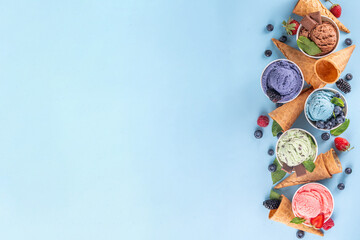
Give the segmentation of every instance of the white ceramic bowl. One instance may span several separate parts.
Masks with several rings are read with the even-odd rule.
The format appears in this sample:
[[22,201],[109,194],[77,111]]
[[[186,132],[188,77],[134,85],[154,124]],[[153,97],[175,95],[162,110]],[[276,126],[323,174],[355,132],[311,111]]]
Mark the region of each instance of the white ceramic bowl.
[[266,66],[262,72],[260,79],[260,86],[264,93],[267,98],[268,96],[265,91],[263,87],[262,88],[262,83],[263,75],[265,71],[271,64],[276,62],[279,61],[286,61],[291,63],[295,65],[298,69],[301,75],[302,80],[302,84],[300,89],[296,96],[293,98],[287,101],[280,101],[277,103],[286,103],[291,101],[298,97],[302,90],[304,86],[304,76],[299,66],[295,63],[294,62],[287,59],[278,59],[271,62]]
[[[300,190],[306,186],[307,185],[311,184],[315,185],[319,185],[325,188],[330,194],[332,199],[333,205],[333,207],[329,217],[328,218],[324,220],[324,223],[330,219],[332,215],[335,208],[335,203],[334,198],[331,192],[327,187],[322,184],[315,182],[311,182],[313,183],[309,183],[305,184],[299,188],[298,189],[293,196],[292,201],[292,209],[293,213],[296,217],[300,217],[296,215],[294,209],[293,211],[294,207],[293,205],[294,199],[295,197],[299,190]],[[305,223],[302,223],[306,226],[307,226],[311,227],[312,226]]]
[[[337,46],[338,47],[340,39],[340,31],[337,25],[332,19],[325,16],[320,16],[322,17],[322,21],[329,22],[335,27],[337,35],[337,42],[335,48],[330,52],[324,55],[320,56],[313,56],[309,55],[306,53],[300,48],[299,48],[301,52],[302,52],[307,56],[311,58],[319,59],[327,56],[336,51]],[[298,28],[296,36],[296,40],[298,40],[300,31],[302,27],[301,23]]]
[[348,109],[348,105],[346,100],[344,96],[338,91],[334,89],[328,88],[321,88],[313,91],[307,98],[304,105],[304,113],[307,120],[310,124],[310,125],[319,130],[327,131],[331,131],[331,130],[335,129],[341,125],[337,125],[330,129],[320,129],[316,127],[316,122],[311,120],[308,118],[306,109],[307,103],[310,98],[314,93],[319,91],[328,90],[334,93],[338,93],[343,101],[345,105],[344,111],[345,115],[344,114],[345,118],[347,117]]
[[[277,152],[278,146],[278,145],[280,141],[285,134],[286,133],[290,131],[299,130],[306,133],[311,137],[312,137],[313,140],[316,146],[315,158],[314,158],[313,162],[315,162],[318,155],[318,144],[315,137],[310,133],[307,131],[303,129],[297,128],[293,128],[291,129],[290,129],[284,132],[277,141],[275,149],[276,153],[276,157],[280,165],[282,166],[282,162],[280,160],[278,156],[278,150]],[[293,171],[294,173],[294,170]]]

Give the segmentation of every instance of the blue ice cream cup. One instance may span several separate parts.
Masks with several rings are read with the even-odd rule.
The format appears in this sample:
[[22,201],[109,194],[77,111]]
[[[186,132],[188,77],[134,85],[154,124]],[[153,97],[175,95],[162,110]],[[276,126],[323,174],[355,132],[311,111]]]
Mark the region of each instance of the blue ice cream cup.
[[301,92],[303,88],[304,84],[304,77],[302,72],[298,65],[291,61],[287,59],[278,59],[269,63],[264,69],[261,75],[260,82],[263,91],[266,96],[272,101],[276,103],[286,103],[291,101],[297,97]]
[[[344,96],[338,91],[334,89],[328,88],[321,88],[313,91],[308,97],[304,105],[304,110],[305,116],[310,125],[317,129],[321,130],[328,131],[335,129],[341,125],[345,120],[347,116],[348,110],[348,105]],[[341,98],[341,101],[337,100]]]

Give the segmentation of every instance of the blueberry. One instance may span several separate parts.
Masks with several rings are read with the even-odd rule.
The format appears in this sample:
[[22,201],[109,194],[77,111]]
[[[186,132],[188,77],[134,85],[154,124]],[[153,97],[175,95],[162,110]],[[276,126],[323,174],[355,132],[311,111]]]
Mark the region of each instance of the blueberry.
[[263,137],[263,132],[260,130],[256,130],[254,133],[255,138],[259,139]]
[[277,135],[278,140],[279,139],[283,133],[281,132],[280,131]]
[[332,123],[332,126],[336,126],[336,121],[334,117],[331,117],[329,121]]
[[340,114],[340,116],[344,117],[345,119],[345,112],[343,110]]
[[324,129],[325,127],[325,122],[321,120],[316,122],[316,127],[320,129]]
[[344,190],[345,188],[345,184],[343,183],[339,183],[337,186],[338,189],[340,190]]
[[266,29],[270,32],[274,30],[274,26],[272,24],[268,24],[266,27]]
[[345,39],[345,44],[348,46],[352,45],[352,39],[348,38]]
[[326,141],[330,139],[330,134],[328,133],[323,133],[321,136],[322,140]]
[[274,155],[274,150],[273,149],[269,149],[268,152],[269,155],[272,156]]
[[301,230],[298,230],[296,234],[296,235],[298,239],[302,239],[305,235],[305,232]]
[[336,125],[338,125],[344,123],[345,119],[345,117],[340,115],[340,117],[339,115],[336,119]]
[[339,106],[335,106],[334,108],[334,112],[335,116],[337,116],[342,112],[342,108]]
[[282,35],[279,39],[279,41],[285,43],[287,41],[287,37],[283,35],[283,37]]
[[266,50],[265,52],[265,56],[268,57],[270,57],[272,55],[272,51],[270,50]]
[[274,164],[270,164],[268,167],[268,170],[271,172],[275,172],[277,168],[278,167]]
[[334,97],[339,98],[341,97],[339,93],[335,93]]
[[352,169],[350,168],[346,168],[345,171],[346,174],[351,174],[352,173]]
[[353,79],[353,75],[351,73],[347,73],[349,74],[346,74],[345,78],[348,82],[349,81]]
[[331,121],[327,121],[325,124],[325,129],[330,129],[334,126],[332,122]]

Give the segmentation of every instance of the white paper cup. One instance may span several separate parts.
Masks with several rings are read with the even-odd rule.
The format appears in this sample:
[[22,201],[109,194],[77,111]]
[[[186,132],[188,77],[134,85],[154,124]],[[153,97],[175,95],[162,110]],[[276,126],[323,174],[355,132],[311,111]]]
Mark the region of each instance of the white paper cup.
[[[301,52],[305,54],[307,56],[311,58],[319,59],[327,56],[336,51],[337,46],[338,47],[340,39],[340,31],[337,25],[332,19],[325,16],[321,16],[323,22],[329,22],[335,27],[337,35],[337,42],[334,49],[330,52],[324,55],[320,56],[313,56],[309,55],[306,53],[300,48],[299,48]],[[302,28],[302,24],[300,24],[298,28],[296,36],[296,40],[298,40],[301,28]]]
[[[297,194],[299,190],[303,189],[305,186],[310,185],[319,185],[325,188],[330,194],[332,199],[333,205],[333,207],[330,214],[328,218],[324,220],[324,223],[328,221],[331,217],[335,208],[335,203],[334,198],[331,192],[327,187],[322,184],[315,182],[311,182],[313,183],[309,183],[305,184],[299,188],[298,189],[293,196],[292,201],[292,209],[293,213],[296,217],[300,217],[298,216],[297,216],[294,210],[294,204],[293,206],[294,199]],[[311,225],[304,223],[302,223],[306,226],[312,227],[311,226]]]
[[265,96],[269,97],[268,96],[266,93],[266,92],[262,86],[262,83],[263,75],[265,71],[271,64],[276,62],[279,61],[286,61],[291,63],[295,65],[298,69],[301,75],[302,80],[301,87],[298,93],[291,99],[287,101],[280,101],[277,103],[285,103],[290,102],[296,98],[298,97],[302,90],[304,86],[304,76],[299,66],[295,63],[294,62],[287,59],[278,59],[271,62],[266,66],[262,72],[260,79],[260,86],[263,91],[265,95]]
[[[306,133],[311,137],[312,137],[313,140],[315,144],[316,148],[315,157],[313,161],[314,162],[315,162],[318,154],[318,144],[315,137],[310,133],[307,131],[303,129],[297,128],[293,128],[291,129],[290,129],[284,132],[277,141],[275,149],[276,153],[276,157],[280,165],[283,166],[281,160],[280,162],[280,158],[278,156],[278,145],[280,141],[285,134],[286,133],[290,131],[300,130],[301,131]],[[293,171],[294,173],[294,170]]]
[[345,105],[344,110],[345,115],[345,119],[347,117],[348,109],[348,105],[346,100],[344,96],[338,91],[334,89],[328,88],[321,88],[313,91],[307,98],[304,105],[304,113],[307,120],[310,124],[310,125],[319,130],[327,131],[331,131],[331,130],[335,129],[341,125],[342,124],[337,125],[330,129],[320,129],[316,127],[316,122],[309,119],[307,113],[306,108],[308,101],[313,94],[319,91],[328,90],[336,94],[337,92],[340,96],[340,97],[343,101]]

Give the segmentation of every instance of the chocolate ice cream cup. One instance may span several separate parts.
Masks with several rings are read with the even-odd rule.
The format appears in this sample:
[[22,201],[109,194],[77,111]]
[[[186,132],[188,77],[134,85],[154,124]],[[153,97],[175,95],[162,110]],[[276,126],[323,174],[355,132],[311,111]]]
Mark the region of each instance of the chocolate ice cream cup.
[[[318,144],[315,137],[309,132],[303,129],[299,128],[291,128],[283,133],[277,141],[275,148],[276,158],[281,166],[282,168],[283,166],[283,164],[280,159],[278,155],[278,151],[277,151],[279,143],[282,138],[285,134],[286,133],[290,131],[298,130],[304,132],[310,136],[315,144],[316,148],[315,156],[313,162],[315,163],[316,160],[318,155]],[[294,168],[292,171],[293,172],[295,172]]]
[[344,107],[344,115],[346,119],[347,117],[348,109],[348,105],[346,100],[343,94],[342,94],[338,91],[334,89],[328,88],[321,88],[313,91],[307,98],[304,105],[304,114],[306,118],[310,125],[316,129],[326,131],[330,131],[335,129],[341,125],[342,124],[339,124],[330,129],[320,129],[316,127],[316,122],[309,119],[308,115],[307,114],[306,107],[309,100],[313,94],[319,91],[327,90],[333,92],[334,94],[338,93],[343,101],[345,106]]
[[[338,48],[340,37],[340,31],[337,25],[332,19],[325,16],[322,16],[322,21],[324,22],[328,22],[330,23],[335,27],[337,35],[337,42],[333,50],[330,52],[324,55],[318,56],[313,56],[309,55],[306,53],[300,48],[299,48],[301,52],[305,54],[307,56],[311,58],[319,59],[327,56],[336,51],[337,46]],[[296,40],[298,40],[300,33],[301,30],[303,26],[300,24],[298,29],[297,32],[296,36]]]
[[[333,205],[333,207],[329,217],[324,220],[324,223],[328,221],[331,217],[335,208],[335,203],[334,198],[332,193],[327,187],[322,184],[316,182],[312,182],[303,185],[297,189],[297,190],[294,194],[292,200],[292,210],[295,217],[300,217],[298,216],[297,215],[295,210],[294,212],[294,204],[293,204],[295,196],[296,196],[298,192],[304,188],[305,186],[310,185],[319,185],[325,188],[330,194],[332,199]],[[305,226],[312,227],[311,225],[305,223],[301,223],[304,224]]]
[[260,80],[260,86],[263,91],[264,95],[269,98],[269,96],[267,95],[265,90],[262,85],[263,77],[264,73],[269,66],[274,63],[280,61],[286,61],[291,63],[296,66],[298,70],[300,73],[302,80],[301,86],[299,92],[292,98],[287,101],[278,101],[278,103],[285,103],[283,104],[290,102],[298,97],[302,91],[304,87],[304,76],[302,71],[298,65],[294,62],[285,58],[286,59],[277,59],[273,61],[270,62],[264,69],[261,75]]

